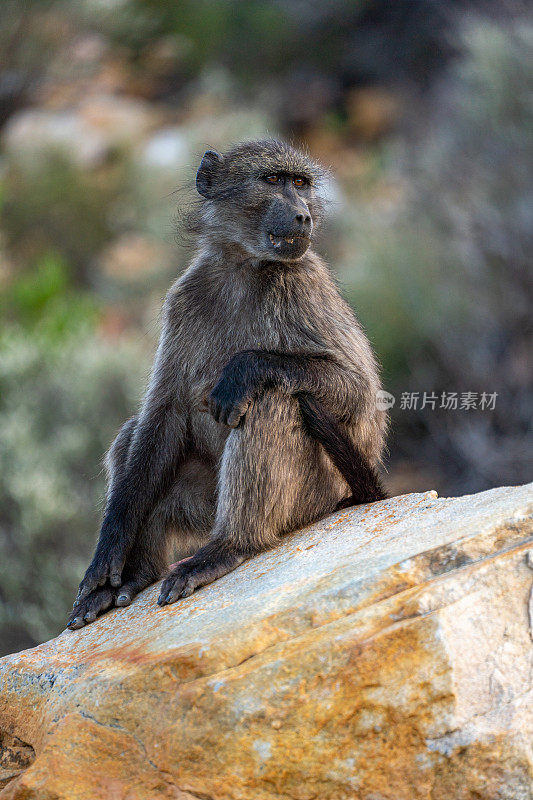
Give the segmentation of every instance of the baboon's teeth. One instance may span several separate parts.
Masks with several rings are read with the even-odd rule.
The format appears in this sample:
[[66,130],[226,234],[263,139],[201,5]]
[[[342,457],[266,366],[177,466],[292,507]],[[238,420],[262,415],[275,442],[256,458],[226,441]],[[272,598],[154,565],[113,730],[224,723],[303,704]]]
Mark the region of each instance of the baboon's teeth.
[[294,237],[276,237],[270,233],[269,236],[271,242],[276,248],[280,247],[281,243],[284,241],[289,244],[294,244]]

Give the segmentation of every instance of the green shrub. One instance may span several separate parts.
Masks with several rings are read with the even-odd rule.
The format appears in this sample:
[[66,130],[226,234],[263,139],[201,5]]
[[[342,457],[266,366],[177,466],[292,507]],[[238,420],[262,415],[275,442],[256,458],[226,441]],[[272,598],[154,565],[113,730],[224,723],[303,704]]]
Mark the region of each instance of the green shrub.
[[520,483],[530,478],[530,378],[527,364],[532,345],[530,256],[532,247],[531,172],[533,145],[533,71],[530,56],[533,27],[525,21],[507,28],[480,22],[465,31],[466,53],[442,88],[430,115],[421,123],[393,178],[403,193],[402,202],[353,204],[345,220],[346,251],[357,256],[340,267],[351,298],[372,336],[384,364],[387,388],[399,398],[402,391],[498,392],[495,412],[440,413],[429,410],[410,412],[393,409],[395,453],[432,466],[443,475],[441,490],[462,494],[496,485]]
[[19,323],[24,329],[53,343],[70,337],[75,333],[92,332],[97,316],[97,299],[85,291],[76,290],[72,285],[70,270],[64,259],[53,253],[46,253],[38,259],[35,267],[14,278],[5,289],[0,302],[0,319],[5,324],[10,321]]
[[51,153],[42,162],[21,164],[12,159],[4,179],[0,222],[7,247],[22,264],[30,264],[53,253],[72,266],[74,280],[90,284],[94,259],[115,233],[112,226],[113,206],[120,194],[121,171],[107,170],[105,177],[78,168],[61,155]]
[[79,581],[88,562],[96,538],[104,488],[102,457],[122,422],[134,412],[144,377],[146,361],[144,352],[130,343],[106,343],[91,335],[76,333],[54,346],[48,336],[13,325],[5,327],[0,334],[0,462],[2,466],[0,473],[0,650],[4,653],[40,642],[58,633],[63,627]]

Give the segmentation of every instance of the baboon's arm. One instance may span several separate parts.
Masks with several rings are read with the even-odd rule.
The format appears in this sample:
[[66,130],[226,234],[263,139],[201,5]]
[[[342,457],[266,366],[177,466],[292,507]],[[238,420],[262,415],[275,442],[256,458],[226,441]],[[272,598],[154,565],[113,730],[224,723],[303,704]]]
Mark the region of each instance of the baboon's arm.
[[344,477],[352,492],[352,497],[347,500],[346,505],[385,499],[386,495],[376,472],[339,424],[340,420],[347,422],[354,418],[361,393],[368,394],[368,390],[356,373],[342,367],[335,357],[327,353],[297,354],[284,354],[262,351],[243,351],[232,358],[223,371],[221,378],[209,397],[209,408],[215,420],[236,427],[246,411],[251,400],[269,386],[281,387],[298,398],[304,427],[308,434],[322,445],[334,464]]
[[321,444],[335,466],[343,476],[350,488],[352,496],[342,503],[342,507],[346,506],[385,499],[387,495],[376,471],[368,462],[359,449],[339,425],[332,415],[311,395],[303,392],[297,395],[303,420],[304,428],[309,435]]
[[343,366],[335,356],[327,352],[319,352],[288,354],[270,351],[248,350],[237,353],[223,369],[220,379],[208,398],[209,409],[215,420],[233,427],[237,426],[253,398],[266,389],[275,387],[280,388],[293,395],[304,392],[316,398],[338,419],[348,422],[357,414],[360,401],[369,393],[361,375],[353,368]]

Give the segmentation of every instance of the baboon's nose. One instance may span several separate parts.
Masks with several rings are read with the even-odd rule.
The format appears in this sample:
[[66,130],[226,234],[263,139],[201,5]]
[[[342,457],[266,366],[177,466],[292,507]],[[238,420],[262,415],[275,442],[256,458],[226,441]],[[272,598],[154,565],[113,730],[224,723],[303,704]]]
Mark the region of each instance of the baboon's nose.
[[309,214],[304,215],[303,213],[300,213],[296,215],[295,220],[299,225],[309,225],[311,221],[311,218]]

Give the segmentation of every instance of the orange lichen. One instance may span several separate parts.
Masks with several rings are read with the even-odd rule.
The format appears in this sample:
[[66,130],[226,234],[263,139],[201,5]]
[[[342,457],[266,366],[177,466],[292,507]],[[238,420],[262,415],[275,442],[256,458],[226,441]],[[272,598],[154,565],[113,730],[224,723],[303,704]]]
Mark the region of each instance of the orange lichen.
[[[356,800],[377,797],[381,800],[492,800],[528,795],[532,777],[527,745],[533,737],[533,712],[525,694],[531,667],[531,642],[525,610],[533,576],[523,557],[531,543],[523,505],[509,524],[514,501],[503,511],[491,505],[481,523],[469,499],[454,501],[451,513],[441,500],[440,547],[415,554],[411,538],[435,510],[427,508],[427,495],[399,498],[379,505],[360,514],[353,509],[308,529],[183,602],[162,609],[156,605],[157,587],[150,588],[127,609],[114,611],[86,628],[0,662],[0,728],[22,743],[27,758],[22,767],[5,777],[1,800],[146,800],[193,800],[202,796],[222,800]],[[382,541],[406,512],[401,563],[385,563]],[[459,523],[464,537],[455,541]]]

